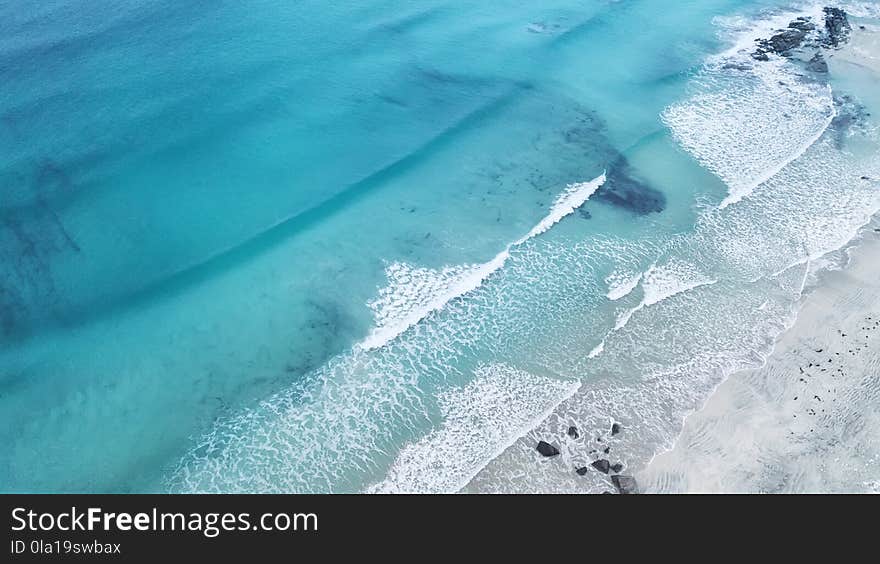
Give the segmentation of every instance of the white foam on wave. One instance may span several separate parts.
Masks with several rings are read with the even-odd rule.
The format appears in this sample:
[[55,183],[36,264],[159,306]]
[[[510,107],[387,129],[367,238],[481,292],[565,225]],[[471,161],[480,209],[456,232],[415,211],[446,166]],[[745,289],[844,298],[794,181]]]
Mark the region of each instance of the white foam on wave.
[[675,139],[704,166],[728,185],[728,195],[721,204],[722,208],[739,201],[753,192],[755,188],[780,172],[785,166],[803,155],[831,124],[836,114],[830,86],[802,79],[794,65],[784,58],[772,55],[769,61],[755,61],[750,57],[757,39],[771,36],[775,30],[785,27],[798,16],[810,17],[820,26],[823,18],[820,6],[812,6],[802,11],[781,13],[755,24],[751,23],[740,28],[730,21],[720,24],[733,27],[734,45],[723,53],[710,59],[691,84],[693,94],[683,102],[669,107],[662,113],[662,120],[670,128]]
[[634,275],[630,274],[621,274],[616,272],[605,279],[609,289],[606,295],[609,300],[616,301],[628,296],[638,285],[642,278],[642,272]]
[[694,265],[679,259],[673,259],[664,264],[652,266],[645,274],[643,282],[645,306],[651,306],[676,295],[702,286],[717,283],[714,279],[706,275]]
[[452,299],[470,292],[479,287],[488,276],[502,267],[509,257],[509,250],[505,249],[490,261],[476,265],[445,267],[440,270],[416,267],[405,263],[394,262],[386,267],[386,275],[389,284],[379,291],[379,296],[368,304],[374,313],[375,327],[360,346],[367,350],[378,348],[392,340],[433,311],[439,310]]
[[491,275],[504,266],[512,249],[544,233],[581,206],[605,183],[606,177],[605,173],[589,182],[571,184],[557,198],[547,215],[524,236],[510,244],[490,261],[481,264],[445,267],[441,269],[422,268],[399,262],[391,263],[386,267],[387,285],[379,291],[379,296],[368,304],[374,314],[375,324],[369,335],[358,345],[362,348],[368,350],[382,347],[433,312],[442,309],[449,301],[471,292],[477,288]]
[[562,402],[573,395],[581,387],[579,382],[561,381],[528,373],[503,364],[490,364],[477,367],[474,380],[462,388],[451,389],[440,393],[438,398],[444,422],[419,441],[408,445],[402,449],[384,480],[368,489],[369,493],[455,493],[465,486],[483,467],[539,424]]
[[561,194],[557,198],[547,215],[525,236],[515,242],[514,246],[519,245],[545,232],[565,217],[583,205],[606,181],[606,175],[604,173],[598,177],[588,182],[572,184]]
[[679,294],[704,286],[713,284],[718,281],[703,273],[694,265],[679,259],[672,259],[663,265],[653,264],[642,276],[643,299],[634,307],[623,312],[618,318],[612,333],[624,328],[634,314],[646,307],[654,305]]
[[604,352],[607,339],[616,332],[624,328],[633,316],[642,309],[656,304],[679,294],[707,285],[718,282],[702,272],[694,265],[681,260],[672,259],[662,265],[654,264],[645,272],[623,279],[609,291],[608,297],[612,300],[620,299],[631,293],[640,285],[643,291],[643,298],[637,305],[624,311],[619,315],[613,328],[607,333],[599,344],[590,351],[588,358],[595,358]]

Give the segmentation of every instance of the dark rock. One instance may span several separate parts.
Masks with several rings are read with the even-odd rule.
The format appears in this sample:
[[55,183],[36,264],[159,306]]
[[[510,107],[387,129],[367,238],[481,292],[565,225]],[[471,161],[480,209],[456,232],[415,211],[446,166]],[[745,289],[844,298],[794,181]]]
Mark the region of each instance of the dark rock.
[[605,447],[607,448],[603,449],[603,453],[608,454],[609,454],[611,449],[610,447]]
[[635,494],[639,493],[637,482],[634,477],[623,475],[615,475],[611,477],[613,483],[621,494]]
[[551,457],[556,456],[560,454],[559,450],[554,446],[544,441],[540,441],[536,448],[538,452],[542,455],[546,457]]
[[618,462],[610,466],[612,472],[616,474],[620,473],[623,470],[624,466],[623,464]]
[[581,467],[576,469],[576,473],[581,476],[585,476],[588,471],[588,467]]
[[802,46],[808,32],[816,28],[813,24],[806,21],[799,20],[795,20],[788,28],[779,32],[768,39],[762,39],[758,41],[758,48],[751,56],[758,60],[764,61],[768,60],[768,53],[771,53],[782,56],[789,56],[791,51]]
[[579,433],[576,427],[574,426],[570,426],[567,431],[567,435],[572,438],[575,439],[579,438]]
[[620,424],[618,423],[613,423],[612,427],[611,428],[611,432],[612,436],[616,435],[621,432],[622,428]]
[[861,30],[866,30],[866,27],[864,25],[860,25],[859,28]]
[[832,47],[837,47],[842,43],[847,41],[852,28],[845,11],[841,9],[832,7],[825,7],[823,11],[825,15],[825,28],[827,36],[823,40],[824,45]]
[[808,17],[802,16],[797,18],[793,21],[789,23],[789,28],[800,30],[806,32],[812,31],[817,27],[812,23]]
[[771,37],[771,38],[764,43],[768,50],[777,54],[784,55],[796,48],[800,47],[806,36],[806,32],[800,29],[787,29]]
[[807,69],[810,71],[821,74],[828,74],[828,66],[826,61],[824,57],[821,52],[817,52],[815,56],[808,61],[807,65]]
[[722,68],[726,70],[750,71],[753,67],[751,65],[740,63],[725,63]]
[[605,474],[609,473],[611,466],[609,461],[604,459],[599,460],[595,461],[591,464],[595,469]]

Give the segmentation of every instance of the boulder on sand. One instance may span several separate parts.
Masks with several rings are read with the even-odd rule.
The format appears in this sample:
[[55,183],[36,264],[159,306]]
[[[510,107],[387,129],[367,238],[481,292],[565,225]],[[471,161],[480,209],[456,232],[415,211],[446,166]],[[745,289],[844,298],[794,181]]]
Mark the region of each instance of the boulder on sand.
[[605,474],[609,473],[611,466],[609,461],[604,459],[593,461],[592,465],[595,469]]
[[554,446],[544,441],[540,441],[536,448],[538,452],[542,455],[546,457],[551,457],[556,456],[560,454],[559,450]]

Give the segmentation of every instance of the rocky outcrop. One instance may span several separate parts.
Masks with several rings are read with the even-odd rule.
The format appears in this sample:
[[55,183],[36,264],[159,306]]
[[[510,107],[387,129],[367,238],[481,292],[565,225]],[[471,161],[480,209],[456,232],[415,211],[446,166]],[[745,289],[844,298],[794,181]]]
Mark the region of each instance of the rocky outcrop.
[[578,430],[576,426],[570,426],[567,431],[567,435],[571,438],[573,439],[577,439],[579,438],[579,434]]
[[[780,30],[769,38],[757,40],[757,48],[752,54],[753,58],[760,61],[768,61],[771,54],[786,57],[791,57],[796,50],[807,47],[837,48],[848,40],[852,28],[845,11],[841,9],[832,7],[825,7],[823,11],[824,15],[824,25],[820,28],[807,17],[800,17],[790,22],[787,28]],[[824,58],[817,60],[813,59],[809,63],[815,67],[810,69],[816,72],[827,72],[827,66],[824,62]]]
[[831,47],[837,47],[848,40],[852,28],[845,11],[841,9],[833,7],[825,7],[823,11],[825,15],[825,26],[826,36],[822,39],[823,45]]
[[[797,20],[791,23],[789,27],[768,39],[763,39],[758,41],[758,49],[752,54],[753,58],[763,61],[769,60],[768,54],[772,53],[781,56],[790,56],[792,51],[802,46],[807,36],[808,32],[816,27],[811,23]],[[797,27],[790,27],[795,24]]]

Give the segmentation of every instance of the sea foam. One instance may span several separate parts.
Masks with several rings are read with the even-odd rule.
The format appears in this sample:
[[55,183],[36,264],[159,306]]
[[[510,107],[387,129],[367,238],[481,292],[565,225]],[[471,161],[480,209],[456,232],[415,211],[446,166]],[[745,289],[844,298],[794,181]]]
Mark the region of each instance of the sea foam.
[[733,46],[722,54],[710,58],[692,82],[689,98],[664,110],[662,118],[678,142],[704,166],[727,184],[729,192],[720,207],[725,207],[746,197],[759,185],[776,175],[789,163],[801,156],[831,124],[836,114],[832,91],[827,84],[803,79],[797,68],[787,59],[772,54],[769,61],[755,61],[750,57],[757,39],[768,37],[797,17],[809,17],[820,25],[824,21],[820,6],[812,6],[802,11],[781,13],[744,25],[735,20],[716,20],[729,28],[725,31],[732,36]]
[[374,315],[375,324],[369,335],[358,345],[366,350],[378,348],[386,344],[431,313],[440,309],[451,300],[467,294],[480,286],[485,279],[504,266],[510,255],[511,250],[544,233],[565,217],[580,207],[605,183],[606,177],[604,173],[591,181],[569,185],[557,198],[546,216],[524,236],[511,243],[491,260],[482,264],[458,266],[448,266],[441,269],[420,268],[405,263],[393,262],[386,267],[388,285],[379,290],[379,296],[368,304]]
[[463,388],[446,390],[440,393],[438,398],[443,418],[442,424],[422,439],[405,447],[398,456],[384,480],[367,490],[373,493],[453,493],[459,491],[480,469],[546,418],[553,409],[570,396],[580,387],[580,382],[568,382],[539,376],[501,364],[489,364],[478,367],[471,382]]

